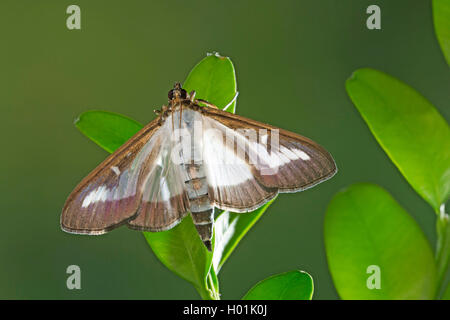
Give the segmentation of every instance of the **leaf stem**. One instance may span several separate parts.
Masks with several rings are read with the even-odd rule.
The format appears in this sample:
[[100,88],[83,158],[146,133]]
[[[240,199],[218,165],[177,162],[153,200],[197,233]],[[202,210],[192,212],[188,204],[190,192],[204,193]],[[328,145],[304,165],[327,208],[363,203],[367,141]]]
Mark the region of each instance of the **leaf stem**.
[[215,300],[212,296],[210,290],[206,288],[202,288],[196,287],[197,290],[203,300]]
[[[216,288],[216,285],[212,275],[211,271],[210,271],[207,278],[208,280],[208,282],[212,296],[213,300],[220,300],[220,294],[218,288]],[[212,269],[212,266],[211,267]]]
[[215,282],[213,278],[215,275],[213,275],[210,270],[207,277],[206,276],[205,286],[201,287],[196,287],[197,290],[203,300],[220,300],[220,294],[218,289],[218,285],[214,284],[218,281]]
[[441,206],[436,225],[437,231],[436,259],[438,275],[438,280],[437,285],[436,298],[439,298],[442,288],[446,288],[444,282],[446,282],[447,274],[449,270],[450,244],[450,226],[449,215],[445,211],[445,206],[443,203]]

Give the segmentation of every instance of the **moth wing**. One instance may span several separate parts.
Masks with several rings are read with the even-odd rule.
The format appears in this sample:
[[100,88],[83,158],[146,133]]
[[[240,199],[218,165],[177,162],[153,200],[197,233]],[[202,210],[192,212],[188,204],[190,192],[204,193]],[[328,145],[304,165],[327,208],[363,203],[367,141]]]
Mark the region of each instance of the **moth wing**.
[[255,177],[252,171],[252,166],[246,161],[244,157],[238,155],[234,152],[232,145],[227,145],[227,138],[237,138],[237,133],[233,130],[229,130],[219,122],[208,117],[204,117],[203,122],[203,158],[208,186],[208,192],[211,203],[215,206],[224,210],[231,210],[237,212],[241,212],[252,211],[271,199],[277,194],[277,190],[273,188],[268,188],[258,181]]
[[[240,212],[251,211],[257,208],[275,196],[279,192],[295,192],[304,190],[332,177],[337,171],[335,163],[331,155],[321,146],[309,139],[294,133],[249,119],[216,109],[205,107],[202,111],[204,119],[204,153],[211,200],[219,208]],[[277,140],[278,144],[272,142]]]
[[63,208],[60,222],[63,230],[71,233],[84,234],[102,234],[124,223],[135,215],[139,206],[142,192],[139,187],[144,166],[143,165],[145,158],[143,151],[153,147],[160,142],[158,131],[158,123],[155,119],[138,132],[117,150],[108,157],[77,185],[67,199]]
[[147,160],[146,165],[150,168],[146,170],[141,183],[142,187],[142,199],[136,217],[128,222],[128,227],[142,231],[161,231],[170,229],[180,222],[187,214],[189,206],[189,201],[186,191],[184,175],[181,169],[182,164],[177,162],[176,157],[176,142],[173,135],[172,119],[173,115],[166,119],[166,120],[159,133],[164,138],[162,143],[158,144],[158,149],[151,153]]

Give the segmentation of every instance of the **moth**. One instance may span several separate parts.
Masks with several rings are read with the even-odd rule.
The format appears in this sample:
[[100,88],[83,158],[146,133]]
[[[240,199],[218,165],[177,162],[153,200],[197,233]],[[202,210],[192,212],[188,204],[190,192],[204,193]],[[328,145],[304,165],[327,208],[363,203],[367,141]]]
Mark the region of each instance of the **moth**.
[[172,229],[190,212],[199,235],[207,249],[211,250],[214,216],[214,208],[241,213],[250,212],[260,207],[280,193],[302,191],[332,177],[337,171],[333,158],[323,147],[303,136],[221,110],[207,101],[195,98],[195,92],[187,93],[178,82],[168,94],[168,105],[154,112],[159,116],[149,123],[106,159],[76,186],[65,202],[60,221],[63,230],[70,233],[96,235],[103,234],[123,224],[134,230],[157,232]]

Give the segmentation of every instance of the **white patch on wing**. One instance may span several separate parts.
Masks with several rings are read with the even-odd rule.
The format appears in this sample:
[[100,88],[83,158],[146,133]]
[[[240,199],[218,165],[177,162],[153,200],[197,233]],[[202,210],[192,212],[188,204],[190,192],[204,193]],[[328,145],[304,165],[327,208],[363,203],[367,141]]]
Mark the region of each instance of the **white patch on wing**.
[[223,144],[223,136],[220,130],[216,130],[208,128],[204,131],[203,142],[203,157],[206,168],[208,180],[209,184],[214,187],[228,186],[233,185],[238,185],[254,178],[246,162],[234,154],[235,153]]
[[160,189],[159,194],[158,201],[168,201],[171,197],[171,193],[167,182],[163,177],[160,181],[160,185],[159,187]]
[[94,203],[100,201],[105,201],[109,198],[108,197],[111,192],[106,186],[102,185],[91,191],[84,199],[82,204],[82,208],[88,207],[91,203]]
[[297,149],[293,149],[293,152],[298,155],[299,159],[300,157],[301,159],[307,161],[305,160],[309,160],[311,159],[308,154],[307,155],[304,151]]
[[[247,147],[251,150],[247,153],[250,159],[250,163],[255,165],[256,168],[260,170],[262,174],[275,174],[279,168],[293,161],[300,159],[305,161],[311,158],[303,151],[296,148],[290,149],[282,145],[271,146],[270,152],[269,154],[267,146],[268,136],[266,133],[265,135],[260,135],[260,143],[252,141],[247,141]],[[240,139],[244,139],[242,136]]]
[[228,183],[237,184],[253,178],[248,165],[243,159],[248,159],[249,164],[254,166],[263,175],[271,175],[276,174],[281,167],[289,163],[300,159],[304,161],[311,160],[310,156],[298,148],[293,147],[292,149],[283,145],[279,145],[279,135],[278,131],[271,131],[270,148],[268,148],[269,135],[265,129],[259,131],[259,142],[256,140],[257,134],[250,129],[240,130],[233,130],[213,119],[204,116],[204,158],[209,160],[207,160],[210,171],[220,178],[222,182],[216,181],[216,185],[228,185]]
[[[179,121],[174,121],[175,128],[172,128],[172,115],[166,119],[164,125],[160,129],[158,133],[161,137],[172,137],[172,138],[160,139],[164,142],[160,146],[159,152],[157,156],[151,164],[148,164],[150,168],[146,176],[143,180],[142,185],[144,191],[143,196],[144,201],[155,203],[168,202],[173,197],[178,196],[184,193],[184,180],[181,181],[183,175],[178,164],[172,160],[172,152],[176,144],[176,139],[173,139],[174,133],[178,128]],[[143,163],[151,152],[154,145],[146,147],[147,150],[143,150],[144,154],[141,159]]]

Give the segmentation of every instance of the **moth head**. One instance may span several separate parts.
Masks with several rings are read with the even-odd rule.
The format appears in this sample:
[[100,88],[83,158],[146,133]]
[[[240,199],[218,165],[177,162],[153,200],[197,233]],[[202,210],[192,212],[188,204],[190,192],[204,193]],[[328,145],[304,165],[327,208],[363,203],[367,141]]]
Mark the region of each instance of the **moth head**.
[[181,84],[177,82],[176,84],[175,82],[174,88],[171,90],[170,90],[168,94],[169,102],[176,100],[183,100],[187,98],[187,93],[183,88],[182,90]]

